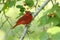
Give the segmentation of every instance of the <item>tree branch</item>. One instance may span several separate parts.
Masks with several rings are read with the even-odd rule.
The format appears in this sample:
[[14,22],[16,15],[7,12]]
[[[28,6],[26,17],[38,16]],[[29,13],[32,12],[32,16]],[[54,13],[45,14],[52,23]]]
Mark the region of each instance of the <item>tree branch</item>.
[[[5,6],[1,9],[0,13],[2,10],[3,12],[3,14],[6,20],[3,22],[0,28],[0,30],[7,21],[9,22],[7,23],[9,23],[11,27],[13,27],[9,20],[9,17],[6,15],[4,10],[3,9]],[[6,0],[1,0],[3,1],[2,4],[6,4],[3,2]],[[9,0],[7,0],[7,1],[8,1]]]
[[6,19],[10,25],[12,27],[13,27],[9,20],[8,19],[9,17],[5,15],[5,14],[4,10],[3,13]]
[[1,27],[0,25],[0,30],[7,21],[9,23],[12,28],[14,26],[10,23],[9,18],[6,14],[5,16],[5,12],[3,10],[3,14],[6,20],[3,22],[2,23]]
[[23,32],[21,36],[20,35],[20,40],[23,40],[26,34],[28,28],[26,27],[25,27]]
[[[47,5],[50,0],[47,0],[38,8],[37,9],[34,13],[33,16],[34,19],[42,9]],[[25,36],[28,29],[28,27],[26,26],[23,31],[20,37],[20,40],[23,40]]]
[[46,0],[39,8],[36,8],[38,9],[34,12],[33,17],[36,17],[41,10],[45,7],[50,0]]

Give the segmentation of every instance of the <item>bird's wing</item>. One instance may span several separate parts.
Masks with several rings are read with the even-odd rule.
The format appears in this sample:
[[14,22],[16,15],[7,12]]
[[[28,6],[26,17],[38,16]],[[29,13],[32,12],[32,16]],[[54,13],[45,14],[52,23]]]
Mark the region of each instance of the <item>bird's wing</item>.
[[18,19],[17,23],[26,23],[24,22],[30,18],[28,16],[24,16],[22,17],[19,19]]

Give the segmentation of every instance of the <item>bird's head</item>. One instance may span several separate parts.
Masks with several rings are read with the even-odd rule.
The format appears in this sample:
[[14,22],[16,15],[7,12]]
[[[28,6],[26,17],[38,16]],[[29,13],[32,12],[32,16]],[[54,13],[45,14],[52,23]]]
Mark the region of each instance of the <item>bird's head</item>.
[[32,15],[30,11],[26,11],[26,16]]

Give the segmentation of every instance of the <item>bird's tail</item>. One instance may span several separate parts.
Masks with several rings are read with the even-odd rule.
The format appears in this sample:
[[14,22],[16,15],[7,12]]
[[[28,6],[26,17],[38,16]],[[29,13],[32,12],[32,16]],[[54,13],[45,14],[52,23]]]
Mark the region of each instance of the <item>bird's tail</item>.
[[13,29],[18,25],[15,25],[11,28]]

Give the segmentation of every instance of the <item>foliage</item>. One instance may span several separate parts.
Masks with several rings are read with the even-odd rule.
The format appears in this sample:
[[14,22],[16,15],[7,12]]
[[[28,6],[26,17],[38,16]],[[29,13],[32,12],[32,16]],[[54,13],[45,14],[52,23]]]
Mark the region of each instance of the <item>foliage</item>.
[[[41,32],[40,36],[40,40],[47,40],[48,38],[48,33],[44,31],[42,32]],[[43,37],[43,35],[44,35],[44,36]]]
[[22,5],[18,5],[15,7],[20,8],[20,12],[24,12],[25,10],[25,9]]
[[53,5],[53,7],[45,12],[44,11],[45,14],[41,17],[39,21],[40,21],[40,25],[45,25],[51,23],[53,23],[54,27],[55,26],[60,23],[59,19],[60,20],[59,14],[60,16],[60,10],[59,12],[60,9],[58,4],[54,4],[56,5]]
[[[35,0],[0,0],[0,3],[1,5],[0,6],[1,6],[0,10],[1,9],[1,13],[0,13],[0,40],[19,40],[20,36],[25,26],[25,25],[19,25],[19,26],[17,26],[16,28],[12,30],[12,29],[9,29],[15,25],[16,22],[16,20],[18,20],[22,15],[24,15],[28,8],[29,8],[29,11],[33,12],[33,15],[35,11],[35,7],[34,6],[35,6],[36,2]],[[49,5],[47,4],[48,6],[46,6],[47,7],[46,9],[45,8],[36,16],[36,18],[34,18],[34,20],[31,22],[31,25],[29,25],[31,27],[28,29],[28,32],[24,38],[24,40],[30,39],[30,40],[60,40],[60,4],[59,3],[60,1],[56,0],[58,2],[53,4],[52,7],[50,5],[51,5],[51,3],[49,3]],[[39,8],[39,6],[41,6],[41,3],[44,3],[45,2],[44,0],[38,0],[38,2],[36,6],[37,6],[37,8]],[[26,3],[26,6],[25,7],[23,1]],[[3,1],[5,2],[3,3]],[[2,5],[4,6],[2,7]],[[51,8],[49,8],[50,6]],[[6,12],[7,9],[7,12]],[[54,2],[54,0],[53,1]],[[21,2],[22,2],[22,3]],[[3,5],[4,4],[4,5]],[[49,9],[48,8],[49,8]],[[3,12],[4,11],[4,12]],[[16,19],[17,18],[17,19]]]
[[3,8],[1,9],[4,10],[13,6],[14,4],[15,6],[16,0],[6,0],[6,2]]
[[32,7],[34,5],[34,1],[32,0],[25,0],[25,1],[27,5],[27,6]]

